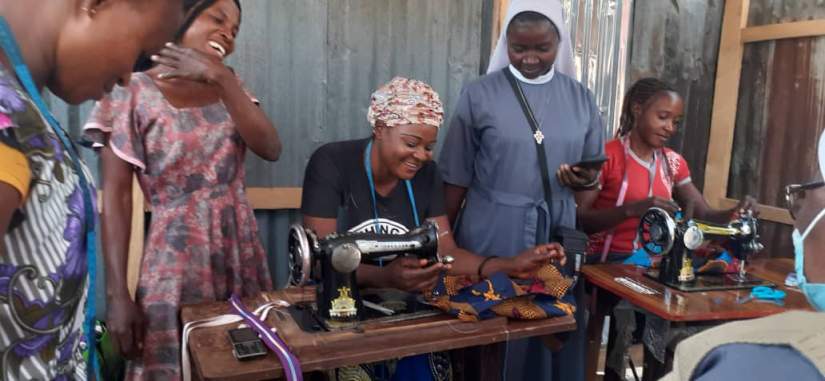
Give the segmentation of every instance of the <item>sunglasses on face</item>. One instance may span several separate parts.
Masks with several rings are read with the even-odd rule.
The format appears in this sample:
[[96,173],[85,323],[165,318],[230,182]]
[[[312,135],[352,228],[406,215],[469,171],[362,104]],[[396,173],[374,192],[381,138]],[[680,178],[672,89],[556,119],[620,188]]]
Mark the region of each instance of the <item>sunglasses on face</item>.
[[791,215],[791,217],[795,219],[794,210],[797,202],[805,197],[805,191],[813,190],[825,186],[825,181],[815,181],[802,184],[793,184],[785,186],[785,197],[786,207]]

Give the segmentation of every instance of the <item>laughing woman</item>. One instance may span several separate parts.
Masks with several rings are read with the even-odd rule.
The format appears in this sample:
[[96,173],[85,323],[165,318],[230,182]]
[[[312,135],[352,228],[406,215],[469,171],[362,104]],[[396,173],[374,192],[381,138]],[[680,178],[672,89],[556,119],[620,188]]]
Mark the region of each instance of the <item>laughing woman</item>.
[[[250,295],[272,287],[266,256],[259,239],[255,219],[244,192],[244,158],[247,147],[264,159],[276,161],[280,153],[281,145],[276,129],[223,60],[232,53],[242,17],[238,0],[202,0],[195,3],[174,45],[169,45],[153,58],[158,65],[144,74],[135,74],[127,87],[119,88],[95,107],[86,127],[89,136],[103,146],[102,155],[104,197],[103,230],[107,275],[108,324],[123,353],[133,358],[128,367],[128,377],[138,379],[174,379],[180,377],[179,308],[181,304],[227,299],[231,294]],[[131,211],[130,189],[132,174],[136,173],[142,189],[150,203],[153,215],[144,252],[135,303],[130,299],[126,284],[126,269]]]
[[83,347],[94,335],[90,328],[94,317],[93,296],[94,266],[86,260],[94,257],[95,199],[92,178],[66,133],[56,122],[40,97],[40,93],[45,87],[61,99],[73,104],[100,97],[116,83],[128,83],[132,69],[143,51],[153,51],[170,39],[181,21],[181,1],[78,0],[66,1],[27,0],[1,0],[0,5],[0,36],[3,48],[0,54],[0,296],[0,380],[82,380],[93,378],[83,356]]
[[[313,153],[305,173],[302,202],[303,224],[321,236],[334,232],[354,232],[375,231],[404,233],[415,228],[426,219],[434,221],[439,227],[439,254],[453,256],[455,261],[450,269],[439,263],[426,268],[422,261],[411,258],[398,258],[382,267],[378,264],[362,264],[357,271],[357,279],[362,286],[419,291],[431,288],[443,270],[453,274],[486,276],[498,272],[516,276],[534,271],[552,259],[564,259],[563,249],[556,243],[527,248],[512,258],[481,257],[457,247],[447,221],[441,177],[432,158],[438,130],[442,122],[443,108],[437,93],[428,85],[420,81],[397,77],[373,93],[368,118],[373,131],[369,138],[326,144]],[[443,355],[433,355],[428,362],[426,356],[415,356],[403,359],[398,364],[393,380],[445,380],[449,376],[436,371]],[[374,367],[364,366],[364,372],[374,375]]]

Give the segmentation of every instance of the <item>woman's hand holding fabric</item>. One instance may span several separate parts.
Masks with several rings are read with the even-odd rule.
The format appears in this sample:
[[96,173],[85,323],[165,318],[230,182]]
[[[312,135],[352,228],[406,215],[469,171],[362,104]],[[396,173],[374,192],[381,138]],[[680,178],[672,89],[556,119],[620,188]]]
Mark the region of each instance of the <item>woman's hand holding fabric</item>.
[[566,262],[566,256],[563,247],[557,243],[550,243],[536,246],[521,252],[518,256],[511,258],[511,268],[509,275],[519,278],[528,278],[544,265],[550,262],[557,262],[563,267]]
[[185,48],[169,43],[157,54],[151,57],[153,61],[172,69],[159,75],[159,79],[180,79],[203,83],[211,85],[217,85],[227,78],[234,78],[234,74],[231,71],[221,60],[190,48]]
[[441,273],[450,269],[450,266],[439,263],[427,266],[427,260],[409,257],[401,257],[393,261],[388,265],[384,267],[384,275],[388,286],[405,291],[412,292],[420,292],[434,288]]
[[144,318],[143,314],[134,301],[127,295],[120,297],[107,299],[107,318],[106,323],[109,331],[114,339],[115,345],[124,356],[131,359],[140,357],[143,349],[144,329]]
[[575,190],[583,190],[590,189],[598,185],[597,180],[598,170],[583,168],[566,164],[562,164],[556,172],[556,177],[563,186],[569,187]]

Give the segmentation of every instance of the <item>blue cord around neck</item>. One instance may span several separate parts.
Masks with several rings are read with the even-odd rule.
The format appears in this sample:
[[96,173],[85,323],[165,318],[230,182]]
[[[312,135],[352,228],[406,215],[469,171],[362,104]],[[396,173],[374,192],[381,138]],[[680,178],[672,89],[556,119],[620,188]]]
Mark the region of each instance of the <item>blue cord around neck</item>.
[[[366,147],[364,154],[364,164],[369,185],[374,219],[373,220],[376,234],[380,233],[378,209],[376,193],[371,164],[371,150],[373,141],[371,139]],[[412,210],[416,228],[420,225],[420,222],[410,179],[409,180],[404,180],[405,185]]]
[[96,312],[95,290],[96,286],[96,246],[94,222],[95,215],[89,183],[84,174],[78,153],[66,133],[60,126],[58,121],[49,110],[41,96],[35,84],[29,69],[25,63],[13,33],[5,18],[0,15],[0,38],[4,52],[11,63],[18,78],[31,99],[68,152],[72,162],[72,166],[78,176],[82,194],[85,216],[85,224],[88,283],[86,311],[84,326],[88,351],[88,359],[90,367],[100,379],[100,369],[97,360],[94,324]]

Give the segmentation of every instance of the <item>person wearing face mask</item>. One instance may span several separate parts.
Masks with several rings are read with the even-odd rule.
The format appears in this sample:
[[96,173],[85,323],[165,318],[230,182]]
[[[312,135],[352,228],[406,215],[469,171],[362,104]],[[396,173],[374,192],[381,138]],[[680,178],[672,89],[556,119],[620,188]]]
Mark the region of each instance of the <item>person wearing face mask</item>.
[[[561,227],[576,228],[575,192],[595,186],[597,170],[573,165],[581,161],[603,157],[605,130],[598,108],[590,91],[583,85],[559,70],[559,49],[567,40],[559,1],[517,0],[511,3],[488,74],[464,87],[438,160],[445,184],[446,210],[451,222],[456,223],[457,244],[484,256],[510,257],[529,247],[549,240],[550,233]],[[580,330],[569,339],[554,365],[550,360],[550,353],[541,340],[535,339],[510,343],[502,351],[508,360],[506,367],[507,379],[549,379],[553,365],[556,379],[583,380],[584,324],[580,323]],[[527,116],[520,99],[524,99],[533,115]],[[584,322],[583,308],[578,308],[577,321]]]
[[793,242],[795,259],[795,270],[799,288],[815,311],[792,311],[754,320],[724,324],[684,340],[676,347],[672,372],[661,380],[667,381],[754,380],[769,380],[820,381],[825,380],[825,222],[825,182],[821,181],[825,174],[825,133],[820,137],[818,148],[819,180],[802,185],[791,185],[786,188],[786,199],[788,208],[794,220]]
[[[131,379],[175,379],[180,377],[180,334],[179,307],[184,304],[227,299],[232,293],[247,297],[273,288],[265,252],[259,239],[255,219],[244,192],[244,159],[247,148],[266,160],[276,161],[282,148],[276,129],[224,60],[232,52],[241,21],[240,1],[234,0],[186,1],[188,14],[174,44],[167,44],[152,60],[157,65],[144,73],[135,73],[130,81],[96,104],[85,127],[87,137],[101,147],[104,196],[102,231],[107,272],[107,325],[121,352],[132,359],[127,365],[127,377]],[[125,280],[131,213],[131,186],[134,173],[151,206],[152,217],[144,250],[135,302],[130,299]]]
[[0,6],[0,154],[0,316],[0,380],[83,380],[93,378],[98,357],[94,351],[87,351],[90,361],[84,360],[84,347],[94,345],[95,291],[95,223],[96,215],[94,182],[89,170],[79,157],[77,148],[47,108],[40,94],[45,87],[67,103],[76,104],[101,97],[115,85],[128,83],[132,69],[143,52],[152,52],[171,39],[182,18],[183,8],[180,1],[158,0],[79,0],[75,1],[1,0]]

